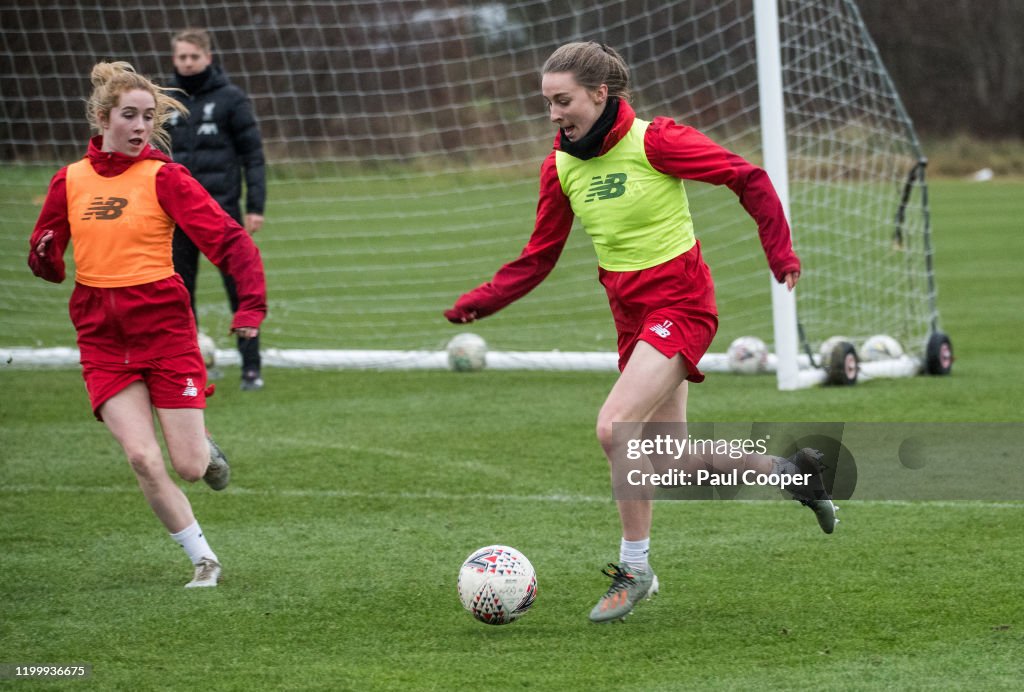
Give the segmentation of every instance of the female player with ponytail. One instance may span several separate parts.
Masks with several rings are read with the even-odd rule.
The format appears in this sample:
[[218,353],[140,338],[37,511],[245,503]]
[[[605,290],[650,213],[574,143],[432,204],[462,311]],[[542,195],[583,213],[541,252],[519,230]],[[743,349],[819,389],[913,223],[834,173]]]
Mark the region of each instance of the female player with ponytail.
[[194,515],[189,501],[168,474],[152,417],[155,410],[174,471],[188,483],[203,478],[215,491],[224,488],[230,479],[227,461],[205,431],[206,372],[186,288],[172,265],[172,234],[177,223],[215,264],[236,280],[241,301],[231,326],[236,335],[255,337],[266,312],[265,283],[261,259],[248,234],[223,211],[187,170],[150,144],[168,145],[163,123],[182,105],[125,62],[100,62],[91,71],[93,90],[87,105],[88,122],[98,134],[90,140],[86,157],[61,169],[52,180],[30,242],[29,265],[35,275],[58,284],[65,279],[64,253],[70,241],[74,245],[75,283],[68,310],[76,330],[84,379],[95,417],[105,424],[122,448],[152,511],[191,559],[195,574],[186,587],[216,587],[222,569]]
[[[452,323],[465,323],[488,316],[527,294],[547,276],[557,262],[576,216],[593,240],[599,267],[599,279],[606,290],[617,331],[620,375],[598,414],[596,435],[609,461],[614,485],[623,471],[622,441],[613,436],[614,423],[685,422],[688,384],[705,380],[697,365],[715,337],[718,321],[712,279],[695,236],[683,178],[729,187],[755,222],[774,279],[793,290],[799,280],[801,265],[791,246],[790,230],[780,202],[766,172],[716,144],[695,129],[660,116],[649,123],[637,117],[629,102],[629,69],[614,49],[594,42],[564,44],[551,55],[542,68],[542,90],[551,122],[558,127],[553,149],[541,166],[539,202],[534,230],[520,257],[503,266],[490,281],[461,296],[445,315]],[[613,583],[591,612],[591,620],[601,622],[624,618],[638,601],[657,592],[658,582],[648,562],[653,507],[650,498],[616,497],[622,530],[619,561],[605,571]],[[809,503],[828,534],[836,522],[831,500],[819,499]],[[795,461],[762,456],[747,461],[751,468],[766,473],[793,465]]]

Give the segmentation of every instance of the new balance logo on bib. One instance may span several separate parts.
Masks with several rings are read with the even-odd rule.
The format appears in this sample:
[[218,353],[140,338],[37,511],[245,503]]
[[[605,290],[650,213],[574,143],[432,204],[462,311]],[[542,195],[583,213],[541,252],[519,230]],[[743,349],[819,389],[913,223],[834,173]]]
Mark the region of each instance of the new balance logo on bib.
[[627,178],[626,173],[612,173],[604,177],[598,176],[593,177],[584,202],[587,203],[597,200],[603,200],[616,198],[622,196],[626,191],[625,185]]
[[128,203],[127,199],[116,197],[110,197],[104,198],[98,195],[92,201],[82,217],[82,220],[89,220],[90,218],[98,220],[114,220],[121,216]]

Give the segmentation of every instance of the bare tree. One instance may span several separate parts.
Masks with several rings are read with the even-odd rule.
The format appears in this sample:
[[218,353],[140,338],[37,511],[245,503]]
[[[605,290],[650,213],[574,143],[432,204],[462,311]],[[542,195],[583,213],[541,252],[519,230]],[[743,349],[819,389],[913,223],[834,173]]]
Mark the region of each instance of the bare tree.
[[927,134],[946,135],[965,132],[985,137],[1024,137],[1024,0],[949,0],[942,2],[927,0],[857,0],[865,21],[918,129]]

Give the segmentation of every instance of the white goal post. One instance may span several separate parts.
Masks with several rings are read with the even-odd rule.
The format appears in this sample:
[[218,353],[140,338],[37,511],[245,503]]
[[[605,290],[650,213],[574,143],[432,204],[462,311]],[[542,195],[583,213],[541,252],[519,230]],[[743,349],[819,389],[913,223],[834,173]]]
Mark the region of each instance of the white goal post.
[[[757,66],[761,133],[764,168],[773,182],[787,217],[791,219],[789,197],[789,178],[786,143],[785,107],[777,4],[776,0],[754,0]],[[798,348],[796,308],[795,296],[769,276],[773,317],[774,352],[777,358],[776,373],[779,389],[796,389],[801,386],[800,369],[797,360]]]
[[[696,232],[713,273],[721,316],[719,334],[702,368],[727,370],[726,347],[739,336],[758,336],[773,350],[767,364],[784,390],[828,380],[831,353],[821,354],[822,345],[839,335],[857,349],[874,333],[894,336],[907,354],[888,363],[862,363],[863,375],[911,374],[927,367],[939,328],[923,157],[915,132],[853,0],[353,0],[331,3],[314,0],[169,0],[158,5],[69,0],[57,6],[39,0],[0,7],[7,76],[0,86],[3,229],[0,240],[0,352],[12,366],[71,352],[75,338],[65,310],[70,287],[43,284],[26,267],[27,239],[51,174],[84,153],[89,69],[98,60],[124,59],[163,83],[171,71],[170,38],[180,28],[199,25],[211,31],[216,63],[250,95],[263,135],[268,165],[266,224],[257,237],[267,270],[270,314],[263,331],[269,365],[320,367],[435,367],[447,341],[459,331],[440,315],[454,300],[518,254],[533,227],[538,169],[554,137],[539,95],[539,67],[554,48],[569,40],[600,40],[620,50],[631,67],[635,107],[640,117],[670,116],[702,130],[717,142],[767,169],[784,200],[805,272],[792,295],[770,280],[754,225],[728,190],[687,183]],[[576,228],[553,274],[532,293],[500,313],[469,327],[489,342],[494,367],[614,368],[615,335],[589,238]],[[199,283],[200,324],[230,359],[229,309],[215,270],[204,264]]]

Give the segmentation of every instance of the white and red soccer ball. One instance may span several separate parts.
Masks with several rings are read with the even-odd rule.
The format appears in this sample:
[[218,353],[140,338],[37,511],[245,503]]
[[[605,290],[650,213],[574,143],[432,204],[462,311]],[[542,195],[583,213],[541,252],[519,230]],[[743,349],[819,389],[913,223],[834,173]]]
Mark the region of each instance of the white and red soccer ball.
[[730,371],[743,374],[752,374],[761,373],[767,370],[769,352],[765,342],[759,338],[752,336],[742,336],[732,341],[727,350],[727,363]]
[[448,363],[451,370],[459,372],[469,372],[481,370],[486,366],[486,359],[488,347],[486,341],[478,335],[471,333],[460,333],[449,341],[446,348]]
[[512,547],[501,545],[491,545],[474,550],[463,563],[460,569],[457,586],[460,600],[464,608],[478,620],[487,624],[500,625],[511,623],[526,613],[532,605],[537,595],[537,582],[536,573],[530,561],[519,551]]

